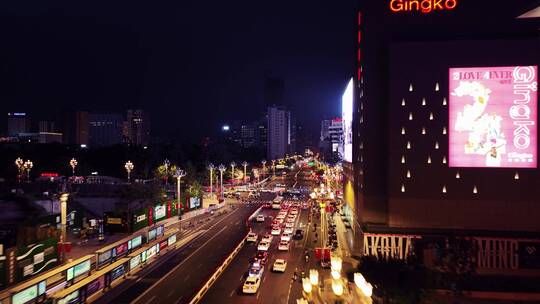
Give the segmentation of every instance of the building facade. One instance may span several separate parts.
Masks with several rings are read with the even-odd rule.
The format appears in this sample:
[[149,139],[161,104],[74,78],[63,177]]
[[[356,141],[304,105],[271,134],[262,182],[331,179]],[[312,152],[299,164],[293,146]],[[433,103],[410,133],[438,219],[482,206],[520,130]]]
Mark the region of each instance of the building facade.
[[290,112],[283,107],[272,106],[268,108],[267,114],[268,116],[268,126],[267,130],[268,146],[267,159],[277,159],[282,158],[289,152],[290,138]]
[[20,133],[26,133],[30,132],[31,128],[31,122],[29,117],[27,113],[21,112],[9,112],[7,115],[7,130],[8,136],[16,136]]
[[124,117],[120,114],[102,113],[89,113],[89,141],[91,146],[107,146],[111,145],[120,144],[123,142],[122,130],[122,126],[124,121]]
[[89,141],[89,129],[88,112],[84,111],[77,111],[75,112],[67,112],[64,116],[62,137],[63,143],[71,145],[88,145]]
[[134,110],[127,110],[127,118],[125,126],[126,137],[126,141],[131,144],[136,145],[144,146],[150,144],[150,118],[147,112],[139,109]]

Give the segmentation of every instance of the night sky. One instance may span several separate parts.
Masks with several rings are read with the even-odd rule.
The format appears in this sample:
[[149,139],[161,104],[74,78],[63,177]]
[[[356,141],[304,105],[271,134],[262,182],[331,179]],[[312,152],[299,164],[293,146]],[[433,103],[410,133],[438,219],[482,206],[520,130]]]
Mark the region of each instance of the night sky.
[[[164,136],[203,136],[217,130],[222,123],[235,119],[250,120],[259,116],[263,109],[264,74],[270,74],[285,79],[285,102],[301,123],[314,133],[318,132],[320,119],[340,115],[341,94],[354,71],[355,49],[355,1],[304,1],[171,1],[164,3],[157,1],[3,1],[0,5],[0,78],[0,107],[1,111],[27,111],[34,117],[42,119],[69,109],[105,111],[122,111],[128,108],[144,108],[151,112],[153,133]],[[6,129],[4,121],[0,130]]]

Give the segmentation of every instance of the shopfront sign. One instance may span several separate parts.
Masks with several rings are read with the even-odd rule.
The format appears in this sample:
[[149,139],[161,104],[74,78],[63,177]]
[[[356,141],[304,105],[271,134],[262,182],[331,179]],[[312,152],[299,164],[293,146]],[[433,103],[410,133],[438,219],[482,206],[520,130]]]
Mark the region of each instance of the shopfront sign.
[[364,234],[364,255],[387,259],[391,258],[403,260],[413,253],[413,240],[421,238],[419,235],[397,235],[375,234]]
[[540,269],[540,240],[509,239],[501,238],[495,238],[475,237],[474,240],[477,251],[477,267],[480,269]]
[[391,11],[395,13],[412,12],[420,12],[426,14],[438,11],[447,11],[454,10],[458,4],[458,0],[391,0],[389,3],[389,7]]

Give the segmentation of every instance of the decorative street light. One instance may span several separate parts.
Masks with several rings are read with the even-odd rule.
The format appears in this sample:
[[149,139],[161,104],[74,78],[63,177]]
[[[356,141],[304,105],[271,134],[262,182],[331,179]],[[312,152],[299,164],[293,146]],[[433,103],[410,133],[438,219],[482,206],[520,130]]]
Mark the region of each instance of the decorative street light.
[[272,165],[273,175],[275,175],[275,160],[272,160]]
[[165,184],[168,185],[168,181],[169,173],[168,171],[170,166],[170,161],[167,159],[165,159],[163,165],[165,168]]
[[246,173],[246,169],[248,164],[245,160],[242,164],[243,168],[244,166],[244,171],[243,180],[244,184],[246,183],[247,179]]
[[181,187],[180,189],[181,183],[181,178],[187,175],[185,171],[181,169],[177,169],[174,176],[177,178],[177,207],[179,218],[181,214],[180,215],[181,201]]
[[62,260],[64,260],[65,254],[65,245],[64,245],[67,240],[66,236],[67,220],[67,205],[69,194],[67,193],[62,193],[59,198],[60,202],[60,207],[61,215],[60,219],[61,225],[61,229],[60,242],[62,245]]
[[18,174],[17,178],[19,182],[22,178],[23,173],[24,169],[24,161],[19,156],[15,161],[15,165],[16,165],[18,170]]
[[221,193],[220,196],[222,200],[224,198],[223,187],[223,173],[226,169],[226,167],[222,164],[221,163],[218,167],[218,169],[220,172],[220,189]]
[[264,174],[266,173],[266,165],[267,161],[266,160],[262,160],[261,162],[263,166],[263,176],[264,178]]
[[127,172],[128,183],[129,182],[131,181],[131,173],[134,168],[134,164],[130,161],[128,160],[125,164],[125,168]]
[[33,167],[33,162],[29,160],[25,161],[27,162],[24,162],[23,166],[26,171],[27,175],[27,179],[29,183],[30,180],[30,171]]
[[75,169],[78,164],[77,160],[74,158],[72,158],[69,163],[72,169],[72,175],[75,175]]
[[235,162],[231,162],[232,173],[231,174],[232,181],[233,185],[235,181],[235,173],[234,169],[236,165],[236,163]]
[[210,172],[210,196],[213,197],[213,172],[216,168],[214,164],[210,163],[209,163],[207,167]]

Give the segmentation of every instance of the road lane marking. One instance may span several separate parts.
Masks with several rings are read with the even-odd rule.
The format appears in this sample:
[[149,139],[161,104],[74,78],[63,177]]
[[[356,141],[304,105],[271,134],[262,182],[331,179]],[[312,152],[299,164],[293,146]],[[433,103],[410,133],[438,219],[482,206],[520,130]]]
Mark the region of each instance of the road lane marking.
[[154,302],[153,301],[156,297],[157,296],[153,296],[146,302],[144,303],[147,304]]
[[257,293],[256,299],[258,300],[261,292],[260,291],[258,292]]
[[[188,256],[181,262],[178,264],[170,271],[161,278],[158,281],[148,288],[140,295],[134,300],[133,299],[132,303],[136,303],[139,301],[156,286],[159,284],[164,280],[172,273],[173,273],[180,267],[189,259],[200,250],[203,248],[212,240],[227,228],[227,225],[225,225],[220,230]],[[210,227],[207,231],[211,230],[214,227],[219,224],[240,209],[235,209],[235,210],[231,212],[228,216],[223,218],[219,221]]]
[[188,278],[189,280],[190,274],[189,274],[185,277],[184,282],[187,282]]
[[173,295],[174,291],[175,290],[172,290],[169,292],[167,297],[171,297]]
[[233,297],[234,294],[236,290],[236,289],[237,288],[233,289],[229,295],[229,297]]
[[239,281],[242,281],[244,277],[243,273],[240,277]]

